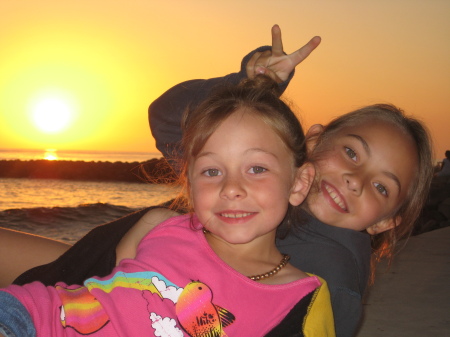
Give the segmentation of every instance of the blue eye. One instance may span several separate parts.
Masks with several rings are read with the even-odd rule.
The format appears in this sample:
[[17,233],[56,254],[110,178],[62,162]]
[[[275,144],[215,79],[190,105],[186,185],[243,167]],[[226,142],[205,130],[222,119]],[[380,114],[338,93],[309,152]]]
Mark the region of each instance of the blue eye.
[[213,177],[221,175],[221,172],[217,169],[208,169],[204,171],[203,170],[203,174],[210,177]]
[[388,195],[388,192],[386,188],[382,185],[378,183],[374,183],[374,185],[378,192],[383,195],[386,196]]
[[255,166],[250,168],[249,172],[255,174],[259,174],[263,173],[267,171],[267,169],[260,166]]
[[352,149],[348,147],[345,147],[345,151],[349,158],[350,158],[355,161],[357,160],[357,156],[356,152]]

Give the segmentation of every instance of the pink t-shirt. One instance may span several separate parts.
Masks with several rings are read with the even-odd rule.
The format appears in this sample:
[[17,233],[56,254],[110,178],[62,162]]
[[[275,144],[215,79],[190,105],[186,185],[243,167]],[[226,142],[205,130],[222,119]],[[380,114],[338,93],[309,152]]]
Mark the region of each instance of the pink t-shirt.
[[159,225],[146,235],[139,245],[136,258],[123,260],[109,276],[101,278],[89,278],[82,287],[59,284],[55,287],[46,287],[36,282],[20,287],[11,285],[7,290],[21,301],[31,314],[39,336],[78,336],[82,335],[105,336],[262,336],[275,327],[302,298],[320,286],[320,281],[315,276],[282,285],[266,285],[251,280],[233,269],[221,260],[209,246],[201,230],[201,225],[195,217],[184,215],[170,219]]

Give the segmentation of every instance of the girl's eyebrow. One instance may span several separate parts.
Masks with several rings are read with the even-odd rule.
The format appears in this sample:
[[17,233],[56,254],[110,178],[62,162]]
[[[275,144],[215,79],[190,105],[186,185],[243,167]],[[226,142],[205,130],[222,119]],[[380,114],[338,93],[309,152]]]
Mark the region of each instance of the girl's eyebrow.
[[254,152],[259,153],[263,153],[269,155],[278,159],[278,156],[274,153],[271,152],[260,148],[250,148],[245,151],[246,155],[247,154]]
[[[347,136],[354,138],[361,142],[362,145],[364,149],[368,156],[370,156],[371,153],[370,148],[368,144],[363,137],[360,136],[355,134],[348,134]],[[389,178],[394,181],[398,188],[400,194],[401,190],[401,186],[400,181],[396,175],[392,173],[387,171],[383,171],[383,174]]]
[[395,174],[392,173],[387,171],[383,171],[383,174],[394,181],[398,188],[400,194],[401,190],[401,186],[400,182],[398,178]]
[[352,137],[356,139],[361,142],[362,145],[366,153],[370,156],[371,152],[368,144],[363,137],[360,136],[355,134],[349,134],[346,136]]
[[215,154],[212,152],[201,152],[196,156],[196,160],[197,159],[201,157],[210,156]]
[[[277,159],[278,159],[278,156],[275,154],[269,151],[259,148],[248,148],[244,153],[244,154],[248,154],[254,152],[264,153],[269,155]],[[195,157],[198,158],[206,156],[213,156],[216,154],[213,152],[201,152]]]

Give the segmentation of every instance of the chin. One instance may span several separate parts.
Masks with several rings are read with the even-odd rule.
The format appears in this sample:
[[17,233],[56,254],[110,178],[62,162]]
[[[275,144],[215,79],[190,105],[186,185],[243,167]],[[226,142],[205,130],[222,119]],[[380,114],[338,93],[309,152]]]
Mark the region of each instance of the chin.
[[240,237],[232,236],[228,236],[225,238],[223,238],[225,241],[231,244],[237,244],[235,245],[242,244],[247,244],[251,242],[256,238],[254,237],[250,237],[252,238],[239,236]]

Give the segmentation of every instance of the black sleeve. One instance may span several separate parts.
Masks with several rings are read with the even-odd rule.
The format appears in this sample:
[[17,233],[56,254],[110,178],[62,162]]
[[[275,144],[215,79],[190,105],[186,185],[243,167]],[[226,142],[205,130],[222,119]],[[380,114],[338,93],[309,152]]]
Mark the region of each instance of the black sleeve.
[[[247,63],[254,53],[271,49],[271,46],[263,46],[251,52],[242,59],[240,72],[232,73],[222,77],[207,79],[196,79],[180,83],[169,89],[153,102],[149,107],[148,112],[150,127],[152,134],[155,139],[157,148],[172,165],[171,159],[181,158],[178,146],[182,136],[181,123],[182,118],[185,111],[194,109],[207,98],[210,93],[218,86],[226,84],[237,84],[247,77],[246,70]],[[293,76],[295,71],[293,71],[287,80],[279,84],[280,92],[284,92]]]
[[56,260],[48,264],[32,268],[21,275],[12,283],[21,285],[35,281],[39,281],[47,285],[52,285],[61,281],[67,284],[81,284],[86,279],[93,276],[106,276],[111,272],[116,263],[116,253],[115,249],[121,239],[132,226],[146,213],[151,209],[159,206],[154,206],[130,214],[119,219],[97,227],[92,230],[81,239],[71,248]]
[[346,288],[336,288],[331,295],[331,299],[335,321],[336,337],[350,337],[355,336],[360,325],[363,313],[363,306],[361,296],[357,293],[353,292]]

